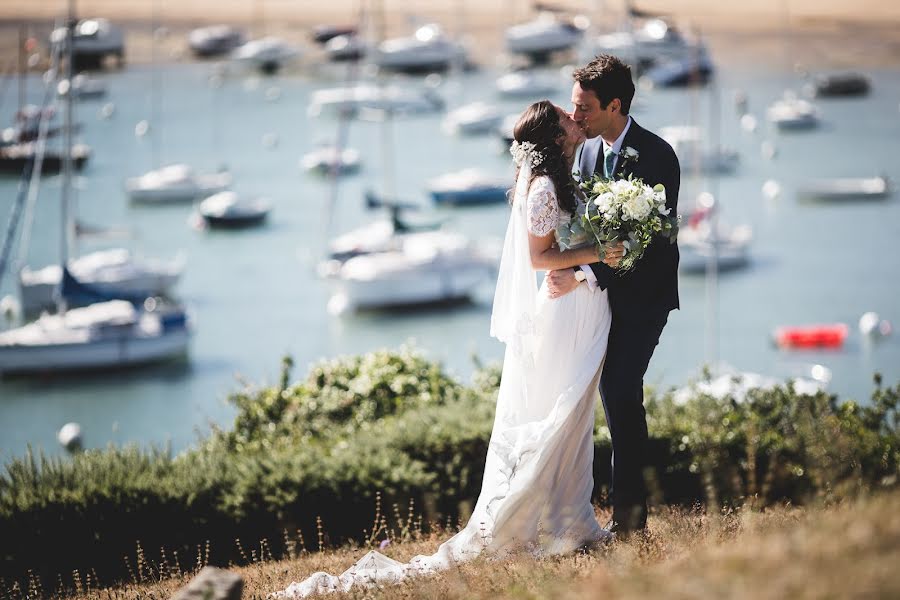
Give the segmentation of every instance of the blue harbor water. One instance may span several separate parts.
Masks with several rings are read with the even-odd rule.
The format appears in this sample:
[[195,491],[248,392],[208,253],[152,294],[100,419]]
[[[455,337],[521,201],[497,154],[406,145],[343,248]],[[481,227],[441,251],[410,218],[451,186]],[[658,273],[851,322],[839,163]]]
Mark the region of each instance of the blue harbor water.
[[[170,258],[183,253],[188,263],[177,294],[190,307],[197,331],[185,361],[109,373],[0,380],[0,458],[24,454],[27,444],[57,453],[56,432],[67,421],[81,423],[87,447],[135,442],[183,449],[215,424],[227,428],[234,414],[226,395],[243,385],[275,383],[282,355],[293,355],[297,378],[316,360],[412,343],[465,381],[475,362],[501,359],[503,347],[488,336],[492,286],[486,283],[470,304],[413,311],[332,316],[326,310],[330,286],[316,275],[315,264],[329,238],[371,220],[378,214],[365,210],[362,193],[369,188],[432,208],[423,188],[426,179],[473,165],[512,178],[511,159],[496,136],[464,138],[448,136],[439,128],[444,112],[380,122],[352,121],[347,142],[363,153],[363,170],[340,181],[337,204],[329,211],[330,183],[300,170],[297,160],[319,142],[335,138],[337,120],[307,117],[307,105],[314,90],[343,83],[344,67],[321,67],[270,78],[229,75],[219,90],[207,85],[211,64],[166,65],[161,78],[162,116],[143,139],[135,136],[135,125],[152,113],[151,67],[134,66],[104,75],[110,94],[107,100],[78,104],[76,117],[83,125],[78,138],[93,147],[93,158],[76,180],[79,218],[88,224],[128,226],[135,238],[120,242],[146,257]],[[714,180],[683,173],[680,210],[686,210],[702,190],[716,193],[724,221],[753,226],[752,260],[749,267],[719,276],[716,310],[711,309],[704,276],[681,274],[681,310],[673,313],[648,371],[647,382],[665,387],[683,385],[714,357],[739,369],[780,377],[808,375],[811,365],[822,364],[832,371],[831,392],[865,401],[873,388],[872,374],[880,371],[891,385],[900,379],[900,336],[871,342],[855,326],[862,313],[872,310],[900,326],[900,194],[881,202],[824,205],[799,203],[794,189],[814,177],[885,175],[900,182],[900,70],[872,70],[873,92],[868,98],[819,101],[824,124],[811,132],[777,133],[765,123],[765,107],[786,88],[784,73],[723,65],[715,87],[701,90],[639,90],[633,117],[647,128],[695,124],[708,129],[719,97],[722,143],[741,152],[737,172]],[[124,179],[154,168],[150,137],[156,136],[163,164],[182,162],[207,171],[228,164],[235,178],[233,190],[269,197],[275,206],[266,227],[234,232],[199,231],[188,224],[191,206],[141,207],[130,204],[123,190]],[[849,323],[852,332],[840,350],[799,352],[776,349],[770,338],[775,326],[832,322]],[[59,260],[59,177],[44,177],[28,263],[39,267]],[[486,69],[448,78],[437,89],[451,108],[481,99],[502,104],[511,113],[519,113],[530,100],[498,100],[492,85],[499,71]],[[503,237],[508,207],[502,206],[438,210],[448,226],[478,238]],[[740,89],[761,126],[752,134],[741,129],[733,99]],[[4,223],[15,198],[17,178],[0,178],[0,214]],[[570,81],[560,73],[557,102],[568,108]],[[782,194],[770,200],[761,193],[764,181],[778,181]],[[9,275],[0,287],[0,296],[17,293]],[[104,102],[116,105],[111,119],[99,116]],[[774,144],[775,158],[763,157],[763,142]],[[37,103],[39,82],[36,76],[28,87]],[[398,79],[401,85],[422,86],[422,79]],[[83,240],[81,252],[103,247]]]

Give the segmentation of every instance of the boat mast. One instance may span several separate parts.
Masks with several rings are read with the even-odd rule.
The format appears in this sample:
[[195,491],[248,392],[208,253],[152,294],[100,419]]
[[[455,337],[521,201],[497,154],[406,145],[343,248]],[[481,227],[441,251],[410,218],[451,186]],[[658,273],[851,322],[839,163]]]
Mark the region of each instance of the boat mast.
[[149,128],[151,147],[152,170],[161,168],[162,127],[161,123],[162,115],[162,93],[161,70],[157,62],[157,46],[158,38],[162,36],[159,11],[159,0],[152,0],[151,9],[151,61],[152,69],[151,114]]
[[[706,331],[707,335],[706,346],[707,359],[714,375],[719,372],[719,301],[718,270],[720,241],[719,236],[719,195],[720,189],[718,172],[715,168],[710,177],[709,186],[712,204],[709,213],[711,237],[710,252],[707,258],[706,271],[706,296],[707,316]],[[710,103],[710,144],[712,151],[710,155],[715,162],[720,161],[721,149],[721,125],[720,90],[715,76],[711,83],[709,99]]]
[[[74,224],[72,204],[72,183],[73,163],[72,158],[73,110],[72,85],[74,28],[75,24],[75,0],[68,0],[68,13],[66,21],[66,52],[65,65],[61,82],[61,89],[64,93],[64,120],[63,125],[64,131],[63,176],[61,202],[61,228],[60,262],[62,270],[66,268],[69,258],[73,254],[74,232]],[[60,313],[65,311],[65,301],[60,296],[59,301]]]
[[26,24],[23,20],[19,25],[18,56],[18,74],[19,78],[18,93],[18,108],[21,112],[24,108],[27,97],[26,91],[27,81],[27,60],[25,54],[25,46],[27,38],[26,33]]
[[[335,208],[339,198],[340,173],[342,168],[342,155],[348,140],[350,123],[352,117],[349,101],[338,108],[337,129],[333,148],[334,152],[334,160],[328,171],[328,178],[330,185],[330,193],[326,201],[325,221],[323,229],[325,238],[322,246],[327,256],[328,250],[328,243],[331,238]],[[360,57],[350,60],[346,70],[345,85],[350,94],[359,81],[360,62],[364,59]],[[357,11],[357,22],[360,36],[364,35],[364,29],[369,26],[369,14],[366,10],[365,0],[359,0]]]

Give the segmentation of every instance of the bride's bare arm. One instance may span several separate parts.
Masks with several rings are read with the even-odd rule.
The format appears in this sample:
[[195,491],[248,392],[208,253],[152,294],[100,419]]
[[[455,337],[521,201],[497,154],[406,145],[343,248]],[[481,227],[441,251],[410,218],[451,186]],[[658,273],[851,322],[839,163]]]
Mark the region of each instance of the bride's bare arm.
[[536,270],[554,270],[568,268],[598,262],[599,258],[598,249],[594,246],[562,251],[555,245],[555,233],[551,231],[547,236],[538,236],[533,233],[529,232],[529,247],[532,266]]

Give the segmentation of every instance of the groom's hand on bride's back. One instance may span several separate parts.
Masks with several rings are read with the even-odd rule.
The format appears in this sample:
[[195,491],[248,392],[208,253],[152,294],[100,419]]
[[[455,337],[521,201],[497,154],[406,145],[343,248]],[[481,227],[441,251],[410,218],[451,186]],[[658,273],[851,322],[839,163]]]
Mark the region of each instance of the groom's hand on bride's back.
[[558,298],[574,290],[581,282],[576,279],[574,270],[570,268],[549,271],[546,275],[548,294],[550,298]]

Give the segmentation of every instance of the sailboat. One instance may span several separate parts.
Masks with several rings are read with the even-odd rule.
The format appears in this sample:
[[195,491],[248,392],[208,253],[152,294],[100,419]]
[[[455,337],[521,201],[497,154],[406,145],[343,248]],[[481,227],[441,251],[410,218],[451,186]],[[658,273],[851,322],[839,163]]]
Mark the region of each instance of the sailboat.
[[[26,314],[33,314],[53,307],[59,297],[66,270],[79,281],[94,288],[98,293],[116,298],[145,298],[149,296],[167,295],[179,280],[184,268],[184,257],[178,257],[170,261],[137,259],[129,250],[122,248],[111,248],[82,255],[67,262],[63,265],[50,265],[35,270],[23,265],[19,270],[19,287],[22,310]],[[85,229],[75,222],[74,211],[70,211],[67,206],[66,219],[67,237],[75,238]],[[67,94],[63,96],[66,119],[65,131],[70,131],[73,119],[73,95]],[[20,256],[24,263],[30,236],[25,235],[21,240]],[[69,298],[69,306],[76,306],[84,303],[84,298]],[[70,187],[63,185],[64,202],[69,205]],[[36,199],[38,182],[35,178],[33,185],[31,203]],[[66,134],[66,147],[71,147],[71,134]],[[55,51],[66,48],[63,43]],[[46,155],[41,163],[46,166]],[[69,85],[62,89],[71,89]]]
[[449,69],[454,63],[466,61],[466,51],[463,45],[449,38],[438,24],[430,23],[418,28],[413,36],[386,40],[376,48],[374,62],[379,68],[399,71],[418,72]]
[[[56,110],[50,106],[43,108],[25,104],[25,85],[27,64],[24,59],[24,30],[21,30],[18,47],[20,76],[19,85],[19,106],[12,126],[4,129],[0,133],[0,174],[18,175],[24,172],[27,166],[33,163],[38,152],[37,137],[40,123],[53,117]],[[44,148],[42,152],[42,172],[57,173],[61,171],[64,159],[62,150]],[[69,151],[75,168],[81,171],[92,154],[90,148],[83,144],[77,144],[70,147]],[[57,127],[45,127],[45,138],[61,133],[62,128]]]
[[[439,303],[468,297],[477,286],[489,279],[496,265],[496,259],[491,253],[493,249],[472,241],[464,234],[431,228],[427,230],[408,227],[400,217],[400,204],[394,199],[390,181],[393,170],[393,144],[390,138],[396,106],[386,105],[378,112],[382,126],[386,200],[367,195],[367,201],[391,210],[391,221],[375,221],[342,236],[330,244],[330,259],[325,263],[328,268],[319,272],[328,276],[333,286],[333,293],[327,307],[331,314],[340,314],[357,310]],[[349,121],[347,113],[342,113],[337,148],[341,148]],[[329,204],[329,215],[335,205],[338,177],[332,173],[332,198]]]
[[[820,126],[821,114],[818,108],[813,102],[801,98],[791,89],[785,91],[783,97],[775,100],[766,110],[766,118],[780,131],[795,131],[810,130]],[[785,22],[785,35],[784,39],[787,62],[789,69],[794,67],[793,61],[791,21],[790,11],[787,0],[783,0],[783,7]]]
[[[63,226],[60,265],[62,280],[58,303],[59,312],[55,315],[45,314],[33,323],[0,333],[0,374],[61,371],[65,370],[122,367],[169,357],[186,352],[191,335],[188,316],[181,306],[165,306],[154,298],[148,298],[139,304],[119,299],[113,299],[74,278],[67,268],[71,231],[69,202],[72,183],[72,159],[67,158],[63,170]],[[97,300],[86,307],[67,310],[67,300],[79,296]],[[72,80],[71,44],[67,43],[65,81]],[[71,43],[74,18],[74,0],[69,0],[68,39]],[[67,125],[71,122],[72,98],[67,94],[65,121]],[[66,147],[71,147],[71,129],[66,127]]]
[[[129,250],[122,248],[112,248],[82,255],[68,262],[65,270],[78,280],[111,297],[144,298],[150,296],[168,295],[179,281],[186,261],[180,256],[168,261],[138,259]],[[27,314],[33,314],[54,306],[64,277],[64,269],[59,265],[50,265],[38,269],[22,268],[19,273],[19,285],[22,310]],[[81,301],[70,299],[70,305],[81,305]]]
[[[154,63],[151,95],[152,101],[152,120],[150,125],[155,131],[150,131],[154,169],[139,176],[128,178],[125,182],[125,189],[132,202],[147,204],[164,204],[178,202],[188,202],[226,190],[231,184],[231,176],[229,172],[204,173],[195,171],[189,164],[173,164],[160,167],[160,153],[162,124],[160,67]],[[156,18],[152,27],[156,29]],[[155,55],[155,41],[152,46]]]

